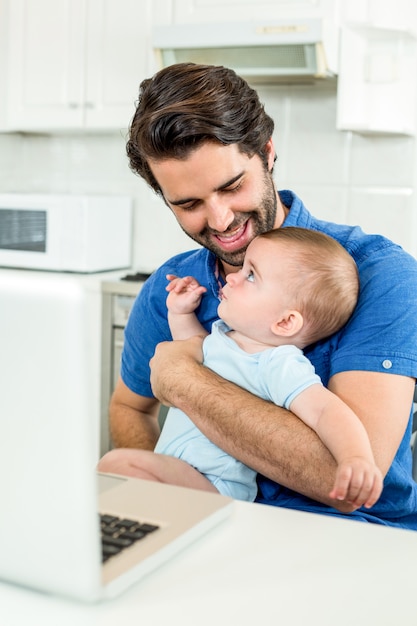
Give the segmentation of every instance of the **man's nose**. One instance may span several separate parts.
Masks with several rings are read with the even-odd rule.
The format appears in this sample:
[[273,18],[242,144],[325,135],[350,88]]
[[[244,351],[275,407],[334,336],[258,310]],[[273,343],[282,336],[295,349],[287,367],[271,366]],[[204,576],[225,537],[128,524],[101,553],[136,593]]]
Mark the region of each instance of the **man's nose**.
[[207,222],[210,229],[220,233],[225,232],[233,222],[235,217],[234,213],[225,202],[216,199],[216,200],[211,201],[207,208]]

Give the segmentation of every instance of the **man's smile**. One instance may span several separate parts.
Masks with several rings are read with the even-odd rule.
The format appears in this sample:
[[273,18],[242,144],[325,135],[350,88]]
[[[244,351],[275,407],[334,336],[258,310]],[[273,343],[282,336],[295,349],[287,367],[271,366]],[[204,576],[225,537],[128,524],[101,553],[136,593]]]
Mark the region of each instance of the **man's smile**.
[[240,225],[236,228],[226,233],[218,234],[220,233],[212,233],[212,237],[216,239],[223,249],[230,251],[236,250],[241,248],[245,246],[249,243],[248,238],[248,226],[250,219],[247,219],[244,223]]

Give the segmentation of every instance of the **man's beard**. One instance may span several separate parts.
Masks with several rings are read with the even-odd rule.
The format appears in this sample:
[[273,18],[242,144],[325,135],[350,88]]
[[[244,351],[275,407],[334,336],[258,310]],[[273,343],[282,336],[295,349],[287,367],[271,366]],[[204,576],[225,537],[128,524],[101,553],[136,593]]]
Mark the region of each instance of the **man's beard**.
[[[259,207],[252,211],[234,215],[235,219],[224,234],[233,231],[243,224],[250,220],[252,221],[253,238],[272,229],[275,224],[277,209],[277,195],[272,176],[269,172],[265,172],[264,181],[265,184],[264,193]],[[188,236],[199,244],[212,252],[222,261],[232,266],[238,267],[242,266],[247,247],[249,243],[242,248],[228,253],[218,246],[212,236],[213,231],[206,227],[199,235],[192,235],[183,229]]]

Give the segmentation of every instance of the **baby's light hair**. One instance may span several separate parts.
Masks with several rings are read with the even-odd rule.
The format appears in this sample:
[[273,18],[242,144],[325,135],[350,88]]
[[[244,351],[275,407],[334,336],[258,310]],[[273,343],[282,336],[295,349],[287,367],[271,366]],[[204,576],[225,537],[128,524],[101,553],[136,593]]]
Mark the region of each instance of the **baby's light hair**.
[[340,243],[331,237],[318,231],[297,227],[281,227],[258,236],[289,247],[288,284],[291,291],[292,308],[296,309],[303,315],[304,325],[302,333],[305,345],[309,345],[334,333],[344,326],[351,316],[356,305],[359,291],[359,278],[355,261]]

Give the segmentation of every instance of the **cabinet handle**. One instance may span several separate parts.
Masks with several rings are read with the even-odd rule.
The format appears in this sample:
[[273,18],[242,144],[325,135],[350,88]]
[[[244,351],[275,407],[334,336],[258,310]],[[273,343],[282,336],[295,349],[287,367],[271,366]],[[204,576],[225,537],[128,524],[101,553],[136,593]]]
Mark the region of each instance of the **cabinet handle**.
[[78,103],[74,102],[70,102],[68,105],[70,109],[76,109],[80,107],[80,105]]
[[94,103],[92,102],[86,102],[85,105],[86,108],[90,109],[94,109],[95,107]]

